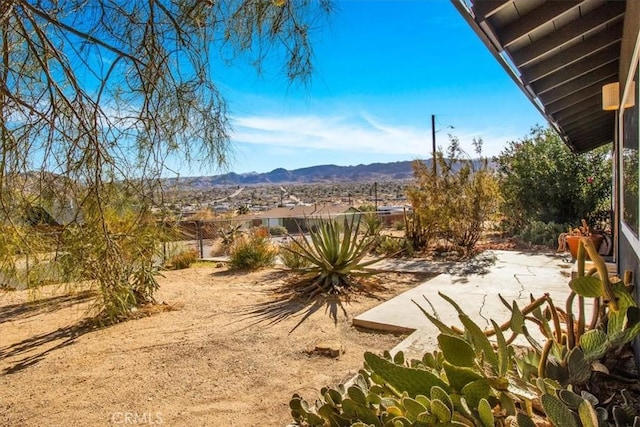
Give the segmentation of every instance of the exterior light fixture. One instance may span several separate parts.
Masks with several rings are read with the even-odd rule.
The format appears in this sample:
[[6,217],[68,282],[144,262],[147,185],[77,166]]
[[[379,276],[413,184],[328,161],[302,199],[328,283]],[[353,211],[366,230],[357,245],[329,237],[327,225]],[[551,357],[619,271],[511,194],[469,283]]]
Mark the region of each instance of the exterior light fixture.
[[[602,109],[606,111],[611,111],[618,110],[620,101],[619,98],[619,82],[615,82],[613,83],[607,84],[602,87]],[[633,107],[635,104],[635,82],[631,81],[630,96],[629,95],[624,106],[626,108]]]
[[[620,91],[619,81],[602,86],[602,109],[606,111],[615,111],[615,120],[613,146],[613,154],[616,161],[614,164],[621,161],[620,156],[619,125]],[[614,176],[613,193],[615,196],[614,203],[615,207],[614,212],[614,223],[618,225],[619,219],[619,209],[621,205],[620,196],[620,186],[621,184],[619,168],[614,166],[613,171]],[[635,106],[635,81],[629,82],[629,90],[625,101],[624,108],[629,108]],[[613,234],[614,246],[614,259],[618,260],[618,230],[616,229]]]

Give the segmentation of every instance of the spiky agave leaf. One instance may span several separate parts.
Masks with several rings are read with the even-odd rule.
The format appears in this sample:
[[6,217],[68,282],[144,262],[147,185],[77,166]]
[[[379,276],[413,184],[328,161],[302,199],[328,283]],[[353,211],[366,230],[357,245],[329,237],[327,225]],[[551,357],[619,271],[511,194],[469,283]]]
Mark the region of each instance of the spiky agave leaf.
[[[292,240],[300,256],[307,260],[312,266],[300,268],[291,268],[291,270],[304,275],[304,279],[300,281],[298,289],[301,294],[312,297],[322,293],[331,294],[342,294],[358,285],[350,277],[357,276],[370,275],[373,271],[366,268],[386,257],[384,256],[365,261],[364,259],[376,245],[379,236],[374,230],[366,229],[364,233],[360,233],[361,223],[361,218],[352,217],[349,219],[345,218],[342,225],[336,220],[322,220],[317,224],[317,228],[307,235],[302,235],[301,239]],[[292,249],[284,247],[284,250],[292,251]]]

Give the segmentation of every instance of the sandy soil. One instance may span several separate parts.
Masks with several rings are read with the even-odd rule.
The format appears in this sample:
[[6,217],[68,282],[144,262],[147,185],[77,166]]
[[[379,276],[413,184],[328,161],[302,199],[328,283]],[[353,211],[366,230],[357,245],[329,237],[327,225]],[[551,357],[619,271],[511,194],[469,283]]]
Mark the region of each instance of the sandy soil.
[[[310,399],[316,398],[321,387],[346,381],[362,367],[364,350],[381,352],[396,345],[404,337],[357,329],[351,326],[352,317],[378,304],[379,300],[362,295],[354,297],[347,306],[348,316],[339,311],[336,325],[322,306],[292,331],[304,315],[277,317],[286,313],[270,303],[278,299],[274,291],[285,282],[286,274],[275,269],[251,273],[233,273],[212,266],[165,273],[157,298],[176,310],[161,312],[103,329],[86,330],[79,326],[91,298],[89,293],[65,294],[62,289],[46,288],[34,303],[24,291],[0,291],[0,426],[94,426],[117,425],[220,426],[285,426],[290,420],[288,403],[292,394],[297,392]],[[425,280],[428,276],[386,273],[377,277],[384,288],[375,292],[380,298],[387,299]],[[346,349],[338,358],[306,353],[316,345],[328,341],[337,341]],[[273,310],[262,311],[263,318],[250,318],[247,313],[265,303]],[[264,317],[270,313],[277,322],[269,324]]]

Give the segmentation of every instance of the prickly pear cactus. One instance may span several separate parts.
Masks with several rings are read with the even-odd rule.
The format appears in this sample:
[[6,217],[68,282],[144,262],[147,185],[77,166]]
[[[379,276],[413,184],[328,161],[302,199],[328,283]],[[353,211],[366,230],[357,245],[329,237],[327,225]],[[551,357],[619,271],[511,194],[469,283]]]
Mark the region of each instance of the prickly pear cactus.
[[[448,296],[440,294],[457,312],[462,327],[449,326],[416,304],[440,332],[437,349],[418,360],[406,360],[403,353],[378,355],[366,352],[364,368],[348,387],[323,388],[317,401],[312,405],[296,394],[290,401],[291,414],[297,425],[339,427],[467,426],[490,427],[496,426],[529,427],[539,425],[540,417],[545,417],[555,427],[603,427],[631,425],[640,427],[640,417],[633,413],[633,408],[623,390],[624,403],[614,406],[611,415],[596,398],[585,391],[599,360],[612,349],[630,341],[640,333],[640,310],[624,285],[601,278],[606,266],[590,246],[590,257],[597,264],[600,277],[590,276],[584,271],[584,264],[579,268],[580,276],[570,283],[573,292],[564,305],[566,311],[558,307],[548,294],[536,299],[532,296],[529,304],[522,307],[501,298],[512,314],[506,323],[499,324],[491,319],[493,330],[483,330]],[[582,304],[585,297],[607,302],[603,315],[588,329],[582,308],[575,316],[571,308],[577,295],[577,303]],[[517,352],[511,342],[518,336],[526,338],[530,346]],[[539,329],[546,340],[539,342],[528,332],[531,325]],[[584,262],[584,246],[578,258]],[[580,395],[572,390],[582,390]]]
[[626,390],[622,390],[621,393],[624,402],[620,405],[615,405],[612,410],[613,417],[616,427],[621,426],[631,426],[635,427],[640,426],[640,415],[637,414],[631,402],[631,398],[629,392]]
[[563,427],[579,427],[579,422],[576,415],[567,407],[567,405],[554,395],[550,394],[543,394],[541,398],[542,405],[545,411],[547,416],[553,424],[554,426]]
[[432,387],[437,386],[444,388],[449,389],[449,386],[435,374],[425,369],[418,369],[396,364],[370,352],[366,352],[364,356],[366,362],[371,371],[381,378],[385,384],[392,387],[400,392],[407,392],[409,396],[414,397],[421,394],[425,395],[429,393]]

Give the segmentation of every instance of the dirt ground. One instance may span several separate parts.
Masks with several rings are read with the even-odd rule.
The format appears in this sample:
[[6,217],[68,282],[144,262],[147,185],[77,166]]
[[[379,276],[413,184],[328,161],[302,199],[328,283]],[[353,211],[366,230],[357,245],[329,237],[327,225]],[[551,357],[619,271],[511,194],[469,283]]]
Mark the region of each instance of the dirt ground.
[[[337,325],[330,319],[326,306],[320,307],[294,330],[307,311],[301,311],[295,316],[287,316],[282,306],[271,304],[278,299],[274,292],[288,277],[278,269],[248,273],[230,273],[224,268],[208,266],[164,273],[157,298],[173,309],[101,329],[88,330],[79,326],[92,297],[87,291],[69,295],[61,289],[45,288],[34,303],[25,291],[0,291],[0,426],[95,426],[118,425],[217,426],[283,426],[290,422],[288,403],[294,392],[315,400],[321,387],[346,381],[362,367],[364,350],[382,352],[393,347],[404,337],[357,329],[351,326],[351,319],[382,301],[362,295],[353,297],[347,307],[347,317],[339,310]],[[387,273],[377,276],[381,287],[375,294],[385,300],[426,280],[426,275]],[[345,352],[336,358],[306,352],[321,342],[339,342]],[[259,308],[262,317],[250,317],[247,312]]]

